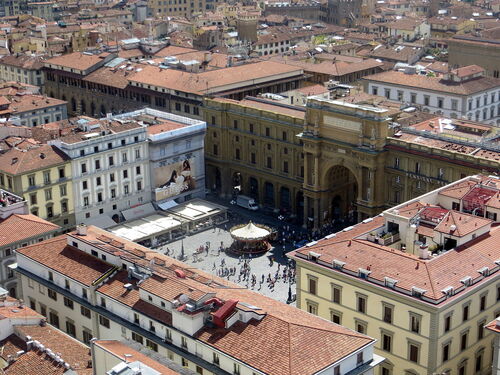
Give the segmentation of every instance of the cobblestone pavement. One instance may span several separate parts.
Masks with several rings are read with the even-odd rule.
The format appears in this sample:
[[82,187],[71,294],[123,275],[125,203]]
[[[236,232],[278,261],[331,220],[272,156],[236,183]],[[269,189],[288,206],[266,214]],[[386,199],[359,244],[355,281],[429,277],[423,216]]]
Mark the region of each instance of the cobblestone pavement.
[[[247,258],[250,266],[250,281],[237,280],[244,261],[237,256],[221,252],[219,255],[218,248],[222,245],[227,248],[233,241],[228,230],[231,226],[236,224],[236,222],[231,222],[214,229],[212,228],[189,236],[177,241],[168,244],[155,250],[165,253],[168,250],[170,256],[180,259],[182,244],[184,247],[184,262],[195,267],[216,275],[221,269],[221,261],[225,262],[224,268],[236,267],[236,274],[225,278],[231,281],[275,299],[282,302],[287,302],[289,291],[289,283],[287,279],[286,283],[282,278],[284,267],[288,265],[288,258],[284,255],[283,246],[279,245],[273,248],[265,254],[252,258]],[[272,289],[266,281],[269,274],[274,278],[279,266],[280,276]],[[209,252],[195,255],[195,251],[201,245],[205,245],[209,242]],[[256,285],[252,288],[251,281],[251,274],[255,274],[257,281]],[[292,250],[292,245],[288,243],[285,247],[285,252]],[[249,218],[239,217],[238,222],[245,222]],[[295,284],[291,284],[292,295],[295,295]],[[264,282],[259,286],[263,274],[264,276]],[[271,267],[271,257],[274,261]]]

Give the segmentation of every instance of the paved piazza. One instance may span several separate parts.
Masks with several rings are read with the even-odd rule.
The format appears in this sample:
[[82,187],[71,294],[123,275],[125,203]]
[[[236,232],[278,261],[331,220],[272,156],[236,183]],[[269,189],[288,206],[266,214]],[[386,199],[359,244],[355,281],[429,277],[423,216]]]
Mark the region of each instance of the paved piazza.
[[[219,227],[209,229],[170,243],[155,250],[164,253],[168,250],[170,256],[180,259],[182,242],[184,246],[185,257],[183,261],[192,266],[213,274],[219,273],[226,268],[237,268],[234,275],[223,277],[242,286],[261,293],[282,302],[286,302],[288,298],[289,286],[288,277],[285,283],[283,279],[283,272],[288,263],[288,258],[284,255],[283,246],[281,242],[266,253],[257,257],[239,259],[238,256],[217,251],[220,246],[228,247],[233,241],[228,229],[239,223],[248,222],[249,218],[240,216],[239,218]],[[248,280],[239,279],[240,271],[244,263],[244,259],[248,262],[250,268]],[[272,288],[267,281],[268,277],[274,278],[279,268],[279,278]],[[195,255],[195,251],[201,246],[205,246],[209,241],[209,248],[208,255],[205,251]],[[293,249],[293,244],[287,243],[285,247],[285,253]],[[293,296],[295,294],[295,285],[293,282],[291,286]],[[256,283],[252,287],[252,275],[255,275]],[[264,283],[260,283],[264,274]],[[271,267],[271,257],[274,261]],[[225,266],[220,266],[223,261]]]

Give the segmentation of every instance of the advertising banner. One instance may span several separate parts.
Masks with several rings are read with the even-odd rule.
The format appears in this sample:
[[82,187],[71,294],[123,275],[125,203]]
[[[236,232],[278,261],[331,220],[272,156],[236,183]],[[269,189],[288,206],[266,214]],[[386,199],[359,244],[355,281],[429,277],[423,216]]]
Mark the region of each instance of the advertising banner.
[[155,191],[156,201],[160,201],[165,199],[174,197],[182,193],[195,189],[195,172],[193,169],[194,164],[193,159],[187,159],[178,162],[158,167],[153,169],[155,185]]

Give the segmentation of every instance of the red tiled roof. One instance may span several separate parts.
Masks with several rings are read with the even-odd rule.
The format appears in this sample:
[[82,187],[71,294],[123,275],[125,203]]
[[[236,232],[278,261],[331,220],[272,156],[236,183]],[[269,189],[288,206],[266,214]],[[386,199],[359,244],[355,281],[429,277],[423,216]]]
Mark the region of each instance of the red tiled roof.
[[[90,354],[90,349],[85,345],[77,340],[70,337],[59,330],[49,325],[43,326],[26,326],[15,326],[15,331],[25,337],[30,336],[32,340],[36,340],[55,353],[60,353],[61,358],[67,363],[70,364],[71,368],[79,374],[92,374],[92,369],[88,367],[88,363],[91,359]],[[54,367],[59,369],[62,365],[56,366],[51,361],[47,361]],[[40,352],[35,354],[40,356]],[[54,370],[54,374],[59,373]],[[41,374],[46,372],[37,372]]]
[[461,78],[469,76],[473,74],[483,73],[485,70],[481,67],[477,65],[471,65],[452,70],[452,73]]
[[144,364],[159,372],[163,375],[178,375],[177,372],[163,365],[151,358],[144,354],[140,353],[128,346],[121,342],[113,340],[96,340],[94,344],[119,358],[120,360],[125,361],[132,362],[139,361]]
[[26,346],[25,341],[20,338],[14,334],[12,334],[4,340],[0,342],[0,357],[7,361],[9,355],[14,357],[18,351],[26,350]]
[[45,145],[40,145],[39,147],[28,149],[30,150],[20,150],[13,148],[6,152],[0,155],[0,170],[6,173],[14,175],[23,174],[27,172],[62,164],[69,160],[66,154],[59,150],[55,146]]
[[18,249],[17,253],[25,256],[51,269],[75,280],[85,285],[89,286],[104,274],[113,269],[113,266],[91,255],[77,249],[67,244],[66,236],[63,235],[26,247]]
[[[415,256],[361,239],[354,239],[361,233],[358,229],[354,233],[346,232],[340,232],[340,236],[329,239],[320,240],[316,245],[305,247],[289,253],[292,258],[298,258],[302,261],[309,261],[303,257],[297,257],[298,253],[306,257],[310,251],[320,254],[320,260],[330,272],[344,272],[325,265],[331,265],[335,259],[346,263],[342,269],[358,274],[359,268],[371,270],[369,277],[384,283],[386,277],[398,280],[397,287],[410,292],[415,287],[425,290],[424,296],[432,300],[440,300],[443,296],[442,290],[448,286],[458,289],[463,286],[460,280],[468,276],[476,280],[480,275],[477,271],[483,267],[496,268],[495,261],[500,258],[500,247],[496,244],[500,243],[500,226],[493,226],[489,233],[481,236],[453,250],[448,251],[430,260],[422,260]],[[375,220],[370,223],[372,227],[365,227],[364,234],[382,226],[383,222],[374,223]],[[482,221],[486,219],[474,217]]]
[[[61,228],[57,225],[31,214],[24,215],[18,214],[14,214],[0,222],[0,246],[4,246],[8,244],[13,243],[36,236],[45,234]],[[19,228],[23,228],[23,230],[19,230]]]
[[462,82],[453,82],[437,77],[432,77],[413,74],[407,74],[397,71],[388,71],[368,76],[363,77],[362,80],[412,87],[433,91],[443,92],[461,95],[467,95],[476,93],[491,89],[500,86],[500,78],[484,77],[475,78]]
[[45,61],[46,65],[49,64],[56,65],[79,70],[86,70],[99,63],[109,54],[105,53],[97,55],[93,55],[85,54],[81,52],[75,52],[51,58]]
[[63,375],[67,370],[59,364],[56,368],[56,362],[45,353],[38,350],[34,351],[31,351],[21,356],[3,371],[5,375],[33,375],[37,374],[52,375]]
[[[0,306],[0,320],[5,319],[25,319],[32,318],[31,321],[37,321],[43,318],[43,316],[31,309],[25,306],[21,307],[18,302],[17,303],[6,305],[8,306]],[[11,302],[17,300],[11,299]]]
[[459,212],[455,211],[450,211],[438,225],[436,226],[434,230],[443,233],[449,234],[458,237],[462,237],[467,235],[485,226],[490,225],[494,222],[490,219],[482,218],[477,216]]
[[188,125],[173,121],[163,121],[162,123],[148,126],[147,130],[148,134],[149,135],[153,135],[178,129],[185,127],[190,125]]
[[[497,325],[497,321],[496,319],[486,325],[485,328],[491,331],[498,333],[500,333],[500,325]],[[500,318],[500,317],[497,317],[497,319]]]
[[[302,311],[298,311],[304,320],[304,324],[295,324],[274,316],[268,315],[260,321],[253,320],[248,323],[237,322],[230,329],[216,328],[204,328],[195,335],[198,339],[215,348],[243,361],[268,374],[279,375],[296,375],[313,374],[323,369],[325,365],[352,353],[356,349],[368,344],[371,340],[346,329],[343,334],[327,328],[326,323],[323,330],[308,326],[305,322],[311,319],[310,315]],[[314,355],[308,350],[304,350],[304,345],[314,343]]]
[[[136,287],[134,282],[128,280],[128,275],[126,271],[121,271],[115,275],[104,283],[97,291],[114,299],[128,306],[133,306],[137,301],[139,297],[139,293]],[[130,283],[134,285],[134,287],[130,289],[125,288],[124,285]]]
[[288,65],[267,61],[262,61],[253,63],[225,68],[224,70],[212,70],[199,73],[194,73],[172,69],[162,69],[158,67],[150,65],[146,65],[138,72],[136,71],[129,76],[129,81],[139,83],[145,85],[154,85],[180,91],[194,93],[200,95],[210,92],[217,92],[226,90],[229,88],[234,89],[233,85],[242,84],[249,84],[262,79],[271,80],[273,76],[279,76],[285,74],[291,74],[298,75],[302,74],[302,69]]

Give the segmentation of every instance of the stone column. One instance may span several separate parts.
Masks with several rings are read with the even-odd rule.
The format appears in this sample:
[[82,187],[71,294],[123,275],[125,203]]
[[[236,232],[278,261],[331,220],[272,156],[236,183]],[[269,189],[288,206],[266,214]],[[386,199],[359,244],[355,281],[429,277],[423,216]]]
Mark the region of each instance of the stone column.
[[308,214],[309,207],[308,203],[309,197],[305,195],[304,196],[304,205],[303,228],[307,228],[308,220],[309,215]]
[[320,157],[316,156],[314,158],[314,185],[316,189],[319,187],[319,158]]
[[367,198],[370,205],[373,205],[375,201],[375,175],[377,168],[375,167],[373,168],[369,168],[369,186],[370,190]]

